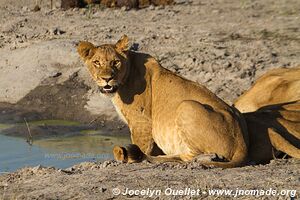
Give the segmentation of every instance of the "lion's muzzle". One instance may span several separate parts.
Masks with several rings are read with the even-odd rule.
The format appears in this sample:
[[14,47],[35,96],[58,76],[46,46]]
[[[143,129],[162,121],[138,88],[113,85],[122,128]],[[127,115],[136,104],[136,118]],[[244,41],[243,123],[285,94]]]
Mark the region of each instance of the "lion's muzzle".
[[106,85],[103,87],[100,86],[99,88],[101,93],[105,94],[109,94],[114,93],[117,91],[118,87],[117,85],[113,86],[110,85]]

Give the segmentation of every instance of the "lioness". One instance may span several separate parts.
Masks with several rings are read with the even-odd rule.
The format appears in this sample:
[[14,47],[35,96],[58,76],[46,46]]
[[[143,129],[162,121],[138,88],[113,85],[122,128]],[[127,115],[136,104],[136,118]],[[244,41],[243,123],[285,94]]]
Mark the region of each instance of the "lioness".
[[129,126],[133,145],[126,148],[122,147],[114,147],[115,159],[127,162],[139,162],[146,159],[153,162],[158,161],[162,162],[167,161],[189,161],[196,158],[205,165],[224,167],[234,167],[243,165],[247,162],[248,144],[247,128],[238,110],[227,104],[203,86],[185,79],[162,67],[154,58],[149,55],[128,50],[128,37],[124,36],[115,44],[105,44],[97,47],[88,42],[81,42],[78,46],[78,53],[87,66],[92,77],[96,82],[102,94],[111,97],[112,101],[120,115]]
[[242,112],[247,124],[250,144],[249,151],[249,159],[257,163],[267,163],[268,161],[282,152],[286,153],[293,157],[300,158],[300,74],[300,67],[285,69],[282,68],[269,71],[257,80],[255,84],[235,101],[234,105],[238,110]]

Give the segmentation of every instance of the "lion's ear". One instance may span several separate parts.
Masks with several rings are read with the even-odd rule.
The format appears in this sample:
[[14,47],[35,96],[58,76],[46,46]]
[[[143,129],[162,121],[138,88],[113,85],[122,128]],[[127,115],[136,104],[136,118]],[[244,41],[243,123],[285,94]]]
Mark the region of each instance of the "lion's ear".
[[79,54],[82,60],[85,61],[92,58],[95,52],[96,47],[92,44],[93,43],[82,41],[84,42],[80,42],[77,47],[77,51]]
[[115,45],[117,51],[119,52],[123,52],[128,51],[129,47],[128,46],[129,40],[127,35],[123,35],[118,41]]

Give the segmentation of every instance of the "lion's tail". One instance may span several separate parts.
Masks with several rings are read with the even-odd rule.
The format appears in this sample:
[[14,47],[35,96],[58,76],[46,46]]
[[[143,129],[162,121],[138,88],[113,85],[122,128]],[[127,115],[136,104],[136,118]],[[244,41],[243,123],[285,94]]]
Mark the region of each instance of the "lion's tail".
[[[167,155],[153,156],[144,154],[137,145],[133,144],[131,144],[126,147],[126,150],[127,162],[132,163],[138,162],[147,161],[151,163],[161,163],[170,162],[185,163],[187,160],[182,158],[180,155],[175,156],[173,155]],[[224,168],[229,168],[243,166],[245,163],[245,152],[238,152],[233,156],[233,160],[224,162],[220,161],[215,161],[211,160],[210,155],[206,155],[204,153],[202,159],[197,160],[195,161],[199,162],[205,166],[212,166]],[[193,159],[193,157],[191,157],[188,161]]]

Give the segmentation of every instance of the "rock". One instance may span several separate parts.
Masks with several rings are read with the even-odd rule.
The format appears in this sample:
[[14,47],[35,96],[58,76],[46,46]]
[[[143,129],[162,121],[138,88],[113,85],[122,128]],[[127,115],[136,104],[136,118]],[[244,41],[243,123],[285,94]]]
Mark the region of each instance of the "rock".
[[51,32],[55,35],[61,35],[65,33],[66,33],[66,32],[58,28],[56,28]]
[[225,49],[220,49],[216,48],[214,51],[214,53],[216,57],[217,58],[221,58],[225,56],[229,56],[228,50],[227,52]]
[[274,51],[270,53],[272,54],[271,55],[274,57],[278,57],[278,53]]
[[187,58],[184,63],[186,66],[191,66],[195,63],[194,62],[193,58]]
[[40,6],[36,5],[33,9],[34,12],[40,11],[41,10]]
[[38,166],[32,168],[32,172],[35,173],[40,170],[44,168],[42,165],[38,165]]
[[50,74],[50,77],[55,78],[56,78],[62,75],[62,73],[60,72],[54,72]]
[[108,166],[112,163],[109,161],[104,161],[102,165],[100,166],[103,168],[109,167]]
[[150,5],[149,8],[149,10],[154,10],[156,8],[152,5]]
[[69,174],[74,174],[74,170],[68,170],[62,169],[58,169],[58,172],[65,174],[71,175]]
[[31,10],[26,6],[24,6],[23,8],[22,6],[22,11],[25,11],[26,12]]

